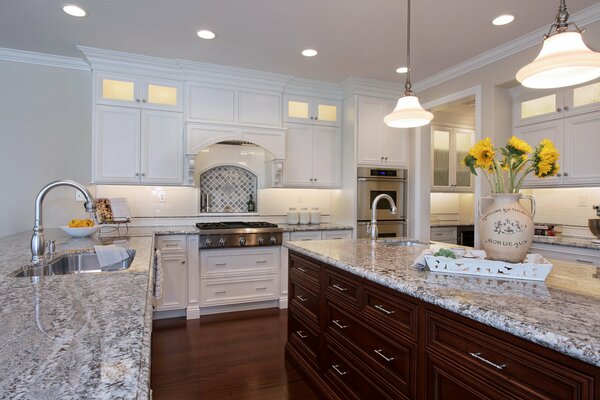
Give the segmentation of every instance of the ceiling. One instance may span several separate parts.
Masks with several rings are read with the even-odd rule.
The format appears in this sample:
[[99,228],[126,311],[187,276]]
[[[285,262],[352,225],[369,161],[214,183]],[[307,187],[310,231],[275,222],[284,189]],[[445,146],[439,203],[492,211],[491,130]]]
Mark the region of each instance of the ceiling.
[[[0,6],[0,47],[12,48],[75,57],[82,57],[75,45],[80,45],[168,58],[178,58],[288,74],[309,79],[337,82],[351,76],[403,82],[404,78],[393,71],[405,63],[406,22],[406,0],[93,0],[74,0],[88,11],[88,16],[81,18],[70,17],[60,10],[65,1],[47,0],[2,0]],[[412,79],[417,81],[542,27],[549,27],[558,7],[559,0],[513,0],[493,1],[471,0],[414,0],[412,4]],[[511,24],[497,28],[490,23],[493,18],[502,13],[513,13],[517,19]],[[595,4],[598,0],[568,0],[570,14]],[[210,29],[218,35],[215,40],[202,40],[195,35],[199,29]],[[301,57],[300,50],[314,47],[320,54],[312,58]],[[592,48],[599,49],[600,44],[588,43]]]

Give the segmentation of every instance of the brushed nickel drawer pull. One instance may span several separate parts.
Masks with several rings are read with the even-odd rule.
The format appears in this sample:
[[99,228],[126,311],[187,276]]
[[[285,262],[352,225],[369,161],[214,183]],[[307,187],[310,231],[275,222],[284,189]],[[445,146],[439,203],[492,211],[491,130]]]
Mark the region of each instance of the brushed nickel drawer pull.
[[593,261],[590,260],[576,259],[576,261],[582,263],[593,264]]
[[296,298],[302,302],[305,302],[309,300],[301,295],[297,295]]
[[390,362],[394,360],[394,357],[387,357],[383,354],[383,350],[381,349],[377,349],[373,351],[387,362]]
[[502,370],[508,365],[504,364],[496,364],[482,357],[480,352],[475,353],[471,352],[469,354],[473,357],[483,362],[500,370]]
[[305,339],[309,337],[308,336],[303,334],[303,331],[299,330],[295,332],[301,339]]
[[343,371],[338,368],[341,366],[337,365],[332,365],[332,368],[341,376],[346,375],[348,372]]
[[343,325],[341,322],[341,320],[332,320],[333,324],[334,324],[340,328],[341,329],[345,329],[349,327],[349,325]]
[[228,264],[226,263],[216,263],[215,266],[225,266]]
[[257,260],[256,263],[259,264],[263,264],[268,262],[265,260]]
[[342,287],[336,284],[333,284],[332,286],[340,291],[344,292],[348,290],[348,288]]
[[309,238],[302,238],[301,241],[310,241],[313,239]]
[[224,294],[227,292],[225,291],[216,291],[215,294]]
[[309,270],[305,268],[301,267],[298,267],[296,268],[302,272],[306,273],[310,271]]
[[383,312],[388,315],[394,314],[395,312],[396,311],[390,310],[388,310],[383,307],[383,305],[374,305],[374,309],[375,308]]
[[265,290],[268,288],[264,287],[260,287],[255,289],[258,291],[261,290]]

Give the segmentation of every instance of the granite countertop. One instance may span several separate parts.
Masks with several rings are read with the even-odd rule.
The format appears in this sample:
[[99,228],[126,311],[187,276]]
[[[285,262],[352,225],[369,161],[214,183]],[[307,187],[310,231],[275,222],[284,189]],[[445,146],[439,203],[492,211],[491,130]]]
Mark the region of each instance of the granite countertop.
[[585,248],[589,249],[600,250],[600,243],[593,243],[591,239],[583,238],[579,238],[559,236],[547,236],[535,235],[533,241],[535,243],[541,243],[554,245],[561,246],[567,246],[579,248]]
[[335,230],[351,230],[354,228],[351,226],[341,225],[330,223],[322,223],[320,224],[294,224],[296,225],[288,224],[276,224],[286,232],[312,231]]
[[[0,398],[29,399],[85,398],[90,399],[149,398],[150,347],[152,316],[152,273],[151,266],[153,236],[134,237],[114,244],[137,250],[130,269],[124,271],[94,274],[78,274],[44,277],[37,279],[12,277],[11,273],[28,263],[31,257],[29,247],[31,232],[25,232],[0,239],[0,373]],[[57,255],[62,251],[85,249],[102,242],[91,239],[71,239],[59,230],[45,230],[46,238],[57,240]]]
[[289,242],[284,245],[288,248],[344,270],[493,327],[600,367],[600,269],[586,265],[553,260],[554,267],[545,282],[517,280],[504,280],[464,275],[448,275],[420,270],[411,265],[426,246],[404,247],[385,246],[386,240],[379,240],[372,246],[369,239],[351,240]]

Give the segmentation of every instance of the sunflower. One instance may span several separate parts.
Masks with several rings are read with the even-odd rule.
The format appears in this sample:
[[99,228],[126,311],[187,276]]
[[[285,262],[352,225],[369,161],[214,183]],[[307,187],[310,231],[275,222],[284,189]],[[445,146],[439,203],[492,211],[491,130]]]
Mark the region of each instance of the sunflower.
[[535,150],[532,163],[534,168],[534,174],[539,177],[555,176],[558,173],[560,166],[556,163],[559,158],[559,154],[553,143],[547,139],[543,139]]
[[506,147],[509,152],[516,155],[521,156],[532,153],[532,149],[530,145],[525,141],[514,136],[512,136],[508,141]]
[[475,162],[474,166],[487,170],[493,169],[494,165],[495,151],[490,139],[491,138],[485,138],[476,144],[470,149],[468,157],[470,156],[474,158]]

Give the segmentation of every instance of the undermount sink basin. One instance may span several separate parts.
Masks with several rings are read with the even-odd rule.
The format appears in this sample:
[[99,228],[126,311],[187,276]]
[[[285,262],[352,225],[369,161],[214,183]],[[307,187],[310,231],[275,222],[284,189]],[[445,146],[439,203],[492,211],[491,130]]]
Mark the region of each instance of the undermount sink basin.
[[404,247],[419,246],[423,246],[427,244],[425,244],[417,241],[405,240],[399,240],[395,241],[388,241],[383,243],[384,245],[394,247]]
[[66,254],[51,262],[39,265],[33,265],[17,272],[12,276],[19,277],[31,277],[48,276],[72,274],[85,273],[92,273],[111,272],[129,269],[135,256],[135,250],[127,249],[129,257],[118,263],[101,268],[95,253],[86,253]]

